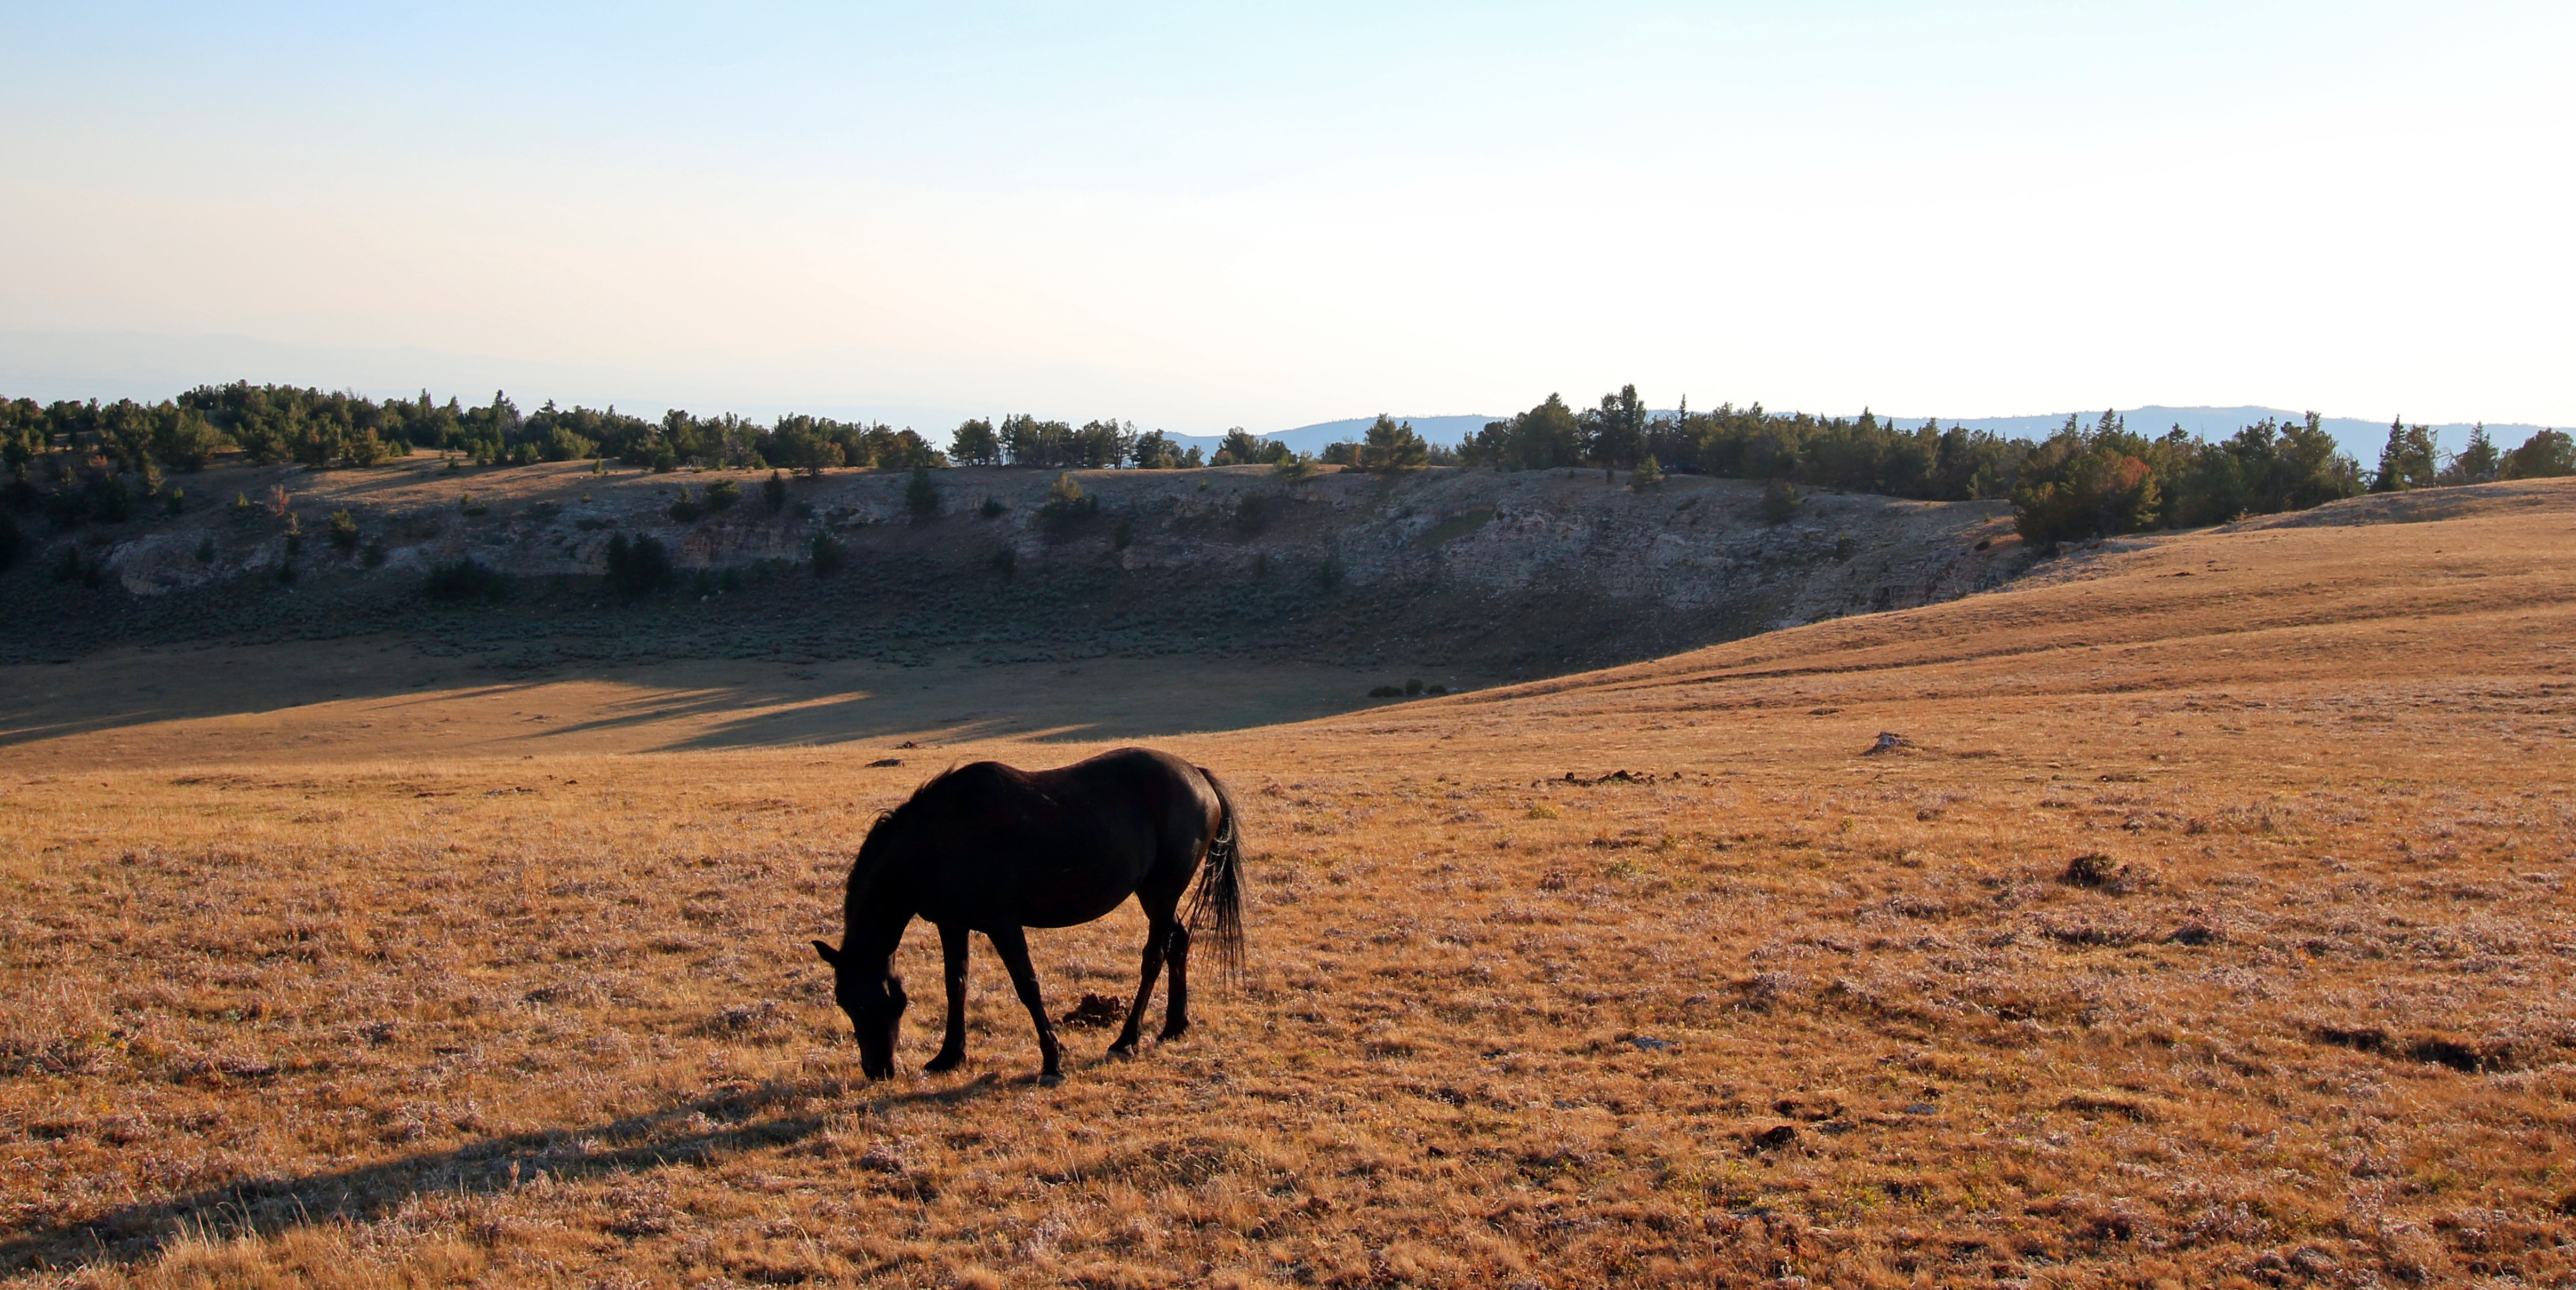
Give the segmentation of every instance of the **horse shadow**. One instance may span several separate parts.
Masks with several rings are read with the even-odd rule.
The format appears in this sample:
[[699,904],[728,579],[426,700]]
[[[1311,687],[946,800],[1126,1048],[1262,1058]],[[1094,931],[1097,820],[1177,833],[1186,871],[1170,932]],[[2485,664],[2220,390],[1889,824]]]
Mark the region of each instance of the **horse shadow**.
[[[539,1180],[574,1181],[705,1161],[733,1153],[787,1147],[822,1130],[822,1113],[769,1113],[848,1093],[849,1086],[839,1080],[769,1081],[685,1101],[662,1110],[594,1125],[490,1137],[458,1148],[293,1178],[255,1177],[160,1200],[135,1203],[88,1218],[0,1233],[0,1273],[133,1264],[151,1259],[176,1240],[271,1235],[297,1227],[378,1219],[418,1196],[498,1194]],[[958,1085],[862,1096],[871,1108],[961,1105],[1017,1083],[988,1072]]]

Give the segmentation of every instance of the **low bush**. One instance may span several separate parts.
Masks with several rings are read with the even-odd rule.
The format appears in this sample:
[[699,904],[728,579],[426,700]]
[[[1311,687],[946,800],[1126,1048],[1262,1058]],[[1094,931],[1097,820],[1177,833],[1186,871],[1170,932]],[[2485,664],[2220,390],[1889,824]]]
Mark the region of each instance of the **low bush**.
[[425,580],[424,592],[430,600],[444,602],[459,602],[477,600],[497,603],[507,598],[509,590],[508,577],[500,572],[482,565],[469,556],[453,562],[433,565]]
[[705,486],[702,503],[712,512],[724,512],[739,503],[743,496],[739,483],[729,478],[724,478]]
[[1784,523],[1796,514],[1803,502],[1796,488],[1785,479],[1775,479],[1770,482],[1760,503],[1760,513],[1765,520],[1774,524]]
[[817,533],[811,543],[811,567],[816,577],[830,577],[842,569],[846,561],[845,549],[837,539],[826,533]]
[[914,466],[906,492],[907,507],[916,521],[934,518],[940,513],[941,505],[938,487],[927,467]]
[[998,500],[988,496],[983,502],[979,510],[980,515],[986,519],[996,518],[1005,513],[1006,508]]
[[349,510],[343,509],[332,513],[328,522],[328,539],[334,547],[344,552],[353,550],[359,545],[360,533],[356,522]]
[[667,552],[659,540],[649,535],[641,535],[631,538],[622,532],[612,535],[605,551],[605,572],[611,586],[627,596],[643,596],[659,590],[673,581],[675,574]]
[[704,516],[707,509],[690,495],[686,485],[681,485],[678,498],[668,507],[668,514],[672,520],[683,525],[692,524]]

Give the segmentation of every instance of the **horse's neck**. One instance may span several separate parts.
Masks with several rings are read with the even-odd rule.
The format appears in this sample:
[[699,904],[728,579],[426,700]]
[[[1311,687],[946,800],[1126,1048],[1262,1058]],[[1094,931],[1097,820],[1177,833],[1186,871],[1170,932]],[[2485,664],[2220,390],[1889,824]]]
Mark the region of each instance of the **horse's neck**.
[[845,909],[844,949],[857,953],[859,962],[873,964],[889,962],[913,916],[900,884],[892,881],[881,865],[879,871],[854,881]]

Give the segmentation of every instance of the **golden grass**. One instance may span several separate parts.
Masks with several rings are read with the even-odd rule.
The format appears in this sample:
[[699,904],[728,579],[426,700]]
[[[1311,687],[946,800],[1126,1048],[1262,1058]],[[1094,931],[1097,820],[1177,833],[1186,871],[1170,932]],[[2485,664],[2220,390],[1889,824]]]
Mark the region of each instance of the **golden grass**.
[[[291,748],[257,764],[188,723],[127,728],[120,745],[19,743],[0,760],[0,988],[0,1253],[25,1281],[92,1285],[1038,1285],[2125,1284],[2553,1283],[2576,1277],[2575,994],[2576,489],[2542,505],[2417,525],[2196,535],[2079,556],[2041,583],[1921,611],[1823,624],[1628,669],[1292,726],[1164,741],[1232,781],[1252,839],[1249,977],[1205,996],[1191,1037],[1115,1064],[1081,1031],[1063,1088],[1034,1087],[1035,1047],[995,963],[979,950],[967,1067],[868,1086],[806,938],[836,935],[840,872],[870,817],[951,756],[1061,763],[1088,746],[961,743],[886,769],[849,750],[551,754],[532,736],[466,759],[336,762]],[[1140,919],[1034,936],[1053,1008],[1130,986]],[[919,1001],[901,1060],[917,1072],[936,1017],[935,938],[916,934],[902,961]],[[1910,746],[1864,756],[1882,729]]]

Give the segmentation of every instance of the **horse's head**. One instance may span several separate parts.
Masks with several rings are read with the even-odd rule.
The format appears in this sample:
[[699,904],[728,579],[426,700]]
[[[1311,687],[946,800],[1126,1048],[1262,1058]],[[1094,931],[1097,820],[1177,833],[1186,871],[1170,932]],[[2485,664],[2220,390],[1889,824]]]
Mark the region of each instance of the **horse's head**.
[[893,1055],[899,1033],[900,1021],[908,1002],[901,980],[883,962],[870,967],[854,963],[850,954],[818,940],[812,942],[820,958],[835,970],[835,999],[852,1023],[861,1054],[863,1073],[870,1079],[885,1079],[894,1073]]

